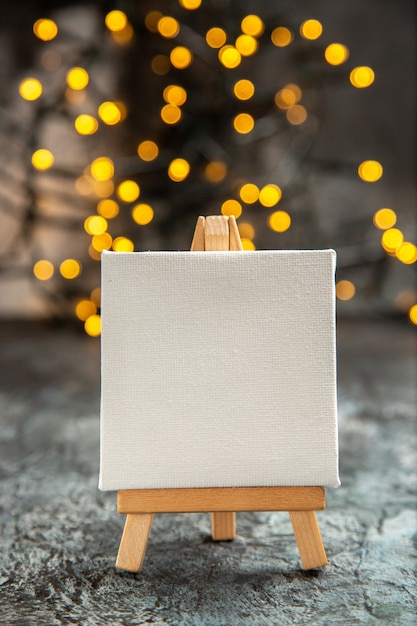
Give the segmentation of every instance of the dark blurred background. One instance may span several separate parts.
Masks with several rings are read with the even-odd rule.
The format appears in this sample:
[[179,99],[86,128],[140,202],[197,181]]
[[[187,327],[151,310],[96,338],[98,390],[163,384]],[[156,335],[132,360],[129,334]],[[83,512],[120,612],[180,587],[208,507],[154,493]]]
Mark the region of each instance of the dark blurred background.
[[413,1],[321,1],[317,2],[186,0],[133,1],[27,1],[0,4],[0,315],[5,318],[40,317],[73,319],[91,335],[99,334],[100,250],[188,249],[198,214],[235,214],[246,249],[333,247],[338,251],[337,288],[339,315],[403,316],[405,323],[417,323],[417,293],[415,274],[417,256],[415,162],[415,13]]

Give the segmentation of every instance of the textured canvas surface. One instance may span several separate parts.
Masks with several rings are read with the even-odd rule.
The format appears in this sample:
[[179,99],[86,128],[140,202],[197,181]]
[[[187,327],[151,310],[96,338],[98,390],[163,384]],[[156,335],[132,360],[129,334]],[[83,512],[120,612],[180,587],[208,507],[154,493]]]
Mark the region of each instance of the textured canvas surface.
[[248,486],[338,486],[334,287],[335,253],[330,250],[319,251],[102,253],[102,368],[100,489],[107,490],[146,488]]

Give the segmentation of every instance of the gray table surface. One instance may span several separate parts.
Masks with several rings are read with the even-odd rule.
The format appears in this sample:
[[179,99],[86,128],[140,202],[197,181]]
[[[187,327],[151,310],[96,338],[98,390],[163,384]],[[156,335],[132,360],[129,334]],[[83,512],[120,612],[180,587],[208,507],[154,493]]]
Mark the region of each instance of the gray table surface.
[[417,624],[415,567],[416,537],[416,333],[406,321],[380,320],[338,320],[340,457],[342,488],[327,491],[327,509],[317,515],[330,564],[324,569],[303,572],[287,513],[238,513],[236,541],[213,543],[210,538],[210,519],[208,514],[156,515],[141,574],[116,573],[114,564],[124,520],[116,511],[115,494],[98,492],[99,432],[99,341],[88,338],[70,326],[17,322],[0,324],[0,531],[0,625],[104,624],[249,625]]

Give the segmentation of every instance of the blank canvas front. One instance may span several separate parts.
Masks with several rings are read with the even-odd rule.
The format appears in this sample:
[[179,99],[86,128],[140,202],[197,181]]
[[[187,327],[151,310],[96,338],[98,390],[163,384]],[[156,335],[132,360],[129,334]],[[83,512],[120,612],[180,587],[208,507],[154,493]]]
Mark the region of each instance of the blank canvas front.
[[182,252],[102,253],[102,367],[100,488],[104,490],[155,488],[259,486],[339,486],[337,440],[334,289],[335,253],[330,250],[318,251]]

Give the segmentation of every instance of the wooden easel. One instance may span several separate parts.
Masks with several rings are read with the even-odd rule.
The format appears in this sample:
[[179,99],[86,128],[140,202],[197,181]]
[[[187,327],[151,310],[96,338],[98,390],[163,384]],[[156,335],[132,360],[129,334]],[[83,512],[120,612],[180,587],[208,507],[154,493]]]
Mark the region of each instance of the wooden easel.
[[[308,570],[326,565],[327,561],[314,511],[325,509],[325,493],[323,487],[238,487],[236,488],[196,488],[124,490],[118,491],[118,512],[127,514],[116,563],[116,568],[137,573],[141,568],[154,513],[212,512],[212,538],[216,541],[235,539],[235,511],[288,511],[304,569]],[[234,217],[212,216],[205,218],[199,216],[190,251],[213,251],[242,250],[242,244]]]

